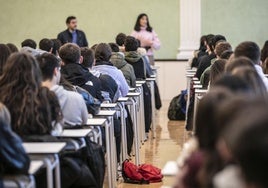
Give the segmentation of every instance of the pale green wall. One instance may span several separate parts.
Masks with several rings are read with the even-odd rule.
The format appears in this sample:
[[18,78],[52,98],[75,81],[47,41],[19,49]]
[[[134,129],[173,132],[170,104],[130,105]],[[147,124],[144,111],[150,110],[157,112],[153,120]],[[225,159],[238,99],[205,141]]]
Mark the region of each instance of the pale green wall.
[[109,42],[113,41],[117,33],[122,32],[130,34],[132,30],[138,14],[144,12],[148,14],[150,19],[151,24],[157,32],[162,43],[161,49],[156,52],[156,58],[175,58],[179,43],[179,0],[0,0],[0,43],[12,42],[19,46],[21,42],[26,38],[32,38],[38,42],[43,38],[55,38],[59,32],[65,29],[65,20],[68,15],[75,15],[78,19],[78,28],[82,29],[86,34],[89,41],[90,45],[101,42]]
[[228,41],[230,41],[234,48],[241,42],[248,40],[257,42],[261,48],[266,40],[268,40],[268,0],[202,0],[202,34],[206,34],[210,33],[217,34],[221,34],[225,35]]

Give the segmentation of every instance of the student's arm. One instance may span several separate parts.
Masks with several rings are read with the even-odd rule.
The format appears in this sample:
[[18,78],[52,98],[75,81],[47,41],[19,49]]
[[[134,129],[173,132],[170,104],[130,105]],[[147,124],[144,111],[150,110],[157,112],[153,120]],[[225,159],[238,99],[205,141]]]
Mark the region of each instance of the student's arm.
[[0,142],[0,170],[4,170],[3,174],[27,174],[28,172],[29,167],[30,163],[30,160],[23,147],[21,139],[14,133],[12,131],[9,127],[9,126],[1,122],[0,131],[0,137],[1,141]]

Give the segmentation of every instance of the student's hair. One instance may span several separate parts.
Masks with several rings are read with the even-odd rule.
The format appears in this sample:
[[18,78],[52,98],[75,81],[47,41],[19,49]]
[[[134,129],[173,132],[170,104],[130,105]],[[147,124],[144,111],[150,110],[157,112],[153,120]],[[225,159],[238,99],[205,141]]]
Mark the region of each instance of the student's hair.
[[205,47],[206,35],[203,35],[202,37],[201,35],[200,42],[199,50],[201,50]]
[[50,106],[45,93],[41,88],[41,72],[39,68],[38,64],[34,58],[30,54],[18,52],[19,53],[14,53],[9,57],[5,66],[3,74],[0,78],[0,100],[7,106],[10,111],[12,119],[12,129],[20,135],[31,134],[49,134],[52,129],[51,119],[51,115]]
[[260,49],[256,43],[250,41],[246,41],[239,44],[235,49],[234,53],[235,57],[239,57],[244,56],[248,58],[253,61],[254,64],[259,64],[260,60],[260,56],[261,54]]
[[226,62],[226,60],[220,59],[218,60],[217,60],[211,65],[210,74],[210,84],[213,84],[215,81],[216,80],[224,73],[224,69]]
[[232,74],[241,78],[248,84],[253,94],[254,94],[257,96],[259,96],[266,97],[268,93],[267,94],[267,90],[263,82],[263,81],[259,75],[254,67],[244,66],[246,67],[239,67],[235,68],[232,72]]
[[268,40],[266,41],[265,42],[262,49],[261,50],[261,60],[263,63],[268,56]]
[[6,106],[2,103],[0,101],[0,121],[2,121],[6,122],[7,125],[10,125],[11,124],[11,120],[10,113]]
[[122,46],[123,46],[125,40],[127,36],[125,36],[127,35],[123,33],[119,33],[116,37],[115,40],[117,45]]
[[115,43],[109,43],[110,48],[111,46],[112,52],[119,52],[119,46]]
[[140,19],[145,16],[146,16],[147,20],[147,25],[146,30],[150,32],[152,32],[153,28],[150,26],[149,19],[147,15],[148,14],[142,13],[137,17],[137,18],[134,28],[135,31],[140,31],[141,30],[140,26],[141,27],[140,23]]
[[12,43],[8,43],[5,45],[7,45],[11,53],[18,52],[18,48],[16,47],[17,46]]
[[95,53],[96,48],[98,45],[99,44],[95,44],[91,46],[90,49],[92,49]]
[[232,48],[230,44],[231,43],[225,42],[220,42],[216,44],[215,49],[216,50],[214,50],[216,55],[220,57],[224,51],[228,50],[232,50]]
[[47,52],[50,52],[53,48],[54,43],[53,42],[52,40],[45,38],[43,39],[41,39],[39,43],[39,47],[42,51],[43,50]]
[[81,54],[81,51],[78,45],[71,43],[67,43],[62,46],[61,47],[59,51],[59,55],[62,60],[65,64],[75,63],[79,63],[80,58]]
[[74,16],[68,16],[66,19],[66,24],[69,24],[71,21],[72,20],[77,18]]
[[216,110],[223,101],[228,100],[232,97],[232,96],[231,92],[227,89],[222,87],[218,87],[211,90],[203,97],[199,103],[196,116],[196,134],[199,145],[200,150],[212,151],[215,149],[216,145],[216,141],[218,136],[218,132],[215,125],[217,121],[215,117]]
[[0,75],[1,75],[3,71],[3,67],[6,63],[7,60],[11,53],[7,45],[3,44],[0,44]]
[[231,60],[230,60],[226,63],[225,70],[227,72],[231,72],[236,68],[242,66],[246,66],[254,68],[254,64],[253,63],[249,58],[243,57],[237,57],[239,58],[235,58]]
[[213,34],[209,34],[207,35],[206,36],[206,42],[211,52],[212,51],[213,53],[213,39],[214,35]]
[[92,68],[94,61],[95,57],[94,52],[93,50],[87,47],[82,47],[81,50],[81,55],[83,58],[83,60],[82,65],[88,68]]
[[57,55],[58,55],[59,50],[62,45],[61,41],[58,39],[52,39],[50,40],[54,43],[53,44],[52,54]]
[[227,50],[223,52],[222,53],[220,56],[221,59],[229,60],[229,59],[233,53],[233,51],[231,50]]
[[125,50],[126,52],[131,51],[136,51],[138,47],[138,43],[136,39],[135,38],[131,36],[127,36],[125,40],[124,47],[125,45]]
[[38,63],[39,63],[40,71],[41,69],[43,81],[48,80],[52,80],[55,68],[61,67],[60,66],[60,62],[58,58],[52,54],[48,53],[43,53],[43,54],[39,56],[36,58]]
[[208,42],[210,50],[213,52],[214,48],[215,50],[216,45],[218,42],[222,42],[226,41],[226,38],[224,36],[220,35],[214,35]]
[[268,118],[267,103],[263,102],[262,98],[251,101],[247,101],[249,102],[248,108],[241,108],[238,114],[229,124],[229,128],[226,130],[224,135],[226,139],[226,142],[238,163],[241,168],[242,174],[246,182],[257,187],[268,187],[267,171],[268,161],[268,149],[267,151],[268,144],[267,140],[268,128]]
[[213,89],[215,87],[223,87],[228,89],[234,93],[251,93],[250,88],[246,81],[245,81],[237,76],[229,74],[224,74],[218,78],[212,85],[211,83],[211,89]]
[[21,43],[21,47],[32,47],[30,48],[36,49],[37,45],[35,41],[31,39],[26,39]]
[[112,54],[112,51],[109,45],[105,43],[100,43],[96,48],[95,52],[95,56],[96,62],[103,61],[107,62],[109,61]]

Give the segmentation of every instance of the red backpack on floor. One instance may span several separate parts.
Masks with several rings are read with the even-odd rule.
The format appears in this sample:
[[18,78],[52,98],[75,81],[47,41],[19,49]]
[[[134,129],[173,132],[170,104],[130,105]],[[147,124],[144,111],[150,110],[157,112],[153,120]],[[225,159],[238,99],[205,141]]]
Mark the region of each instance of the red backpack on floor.
[[149,164],[144,164],[140,166],[137,166],[128,160],[125,160],[123,163],[122,173],[125,183],[144,184],[154,183],[157,182],[161,182],[163,177],[163,176],[160,169]]

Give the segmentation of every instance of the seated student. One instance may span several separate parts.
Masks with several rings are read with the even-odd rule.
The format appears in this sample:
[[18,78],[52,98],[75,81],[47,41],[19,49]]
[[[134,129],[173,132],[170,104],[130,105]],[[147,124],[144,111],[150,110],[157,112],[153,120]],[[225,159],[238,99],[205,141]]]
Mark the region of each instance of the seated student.
[[11,53],[18,52],[18,48],[16,47],[17,46],[12,43],[8,43],[5,45],[7,45]]
[[3,67],[11,53],[7,45],[3,44],[0,44],[0,75],[2,75],[3,71]]
[[52,43],[53,41],[53,45],[52,54],[53,54],[57,57],[59,57],[59,50],[62,45],[60,40],[58,39],[51,39]]
[[99,79],[89,72],[87,68],[82,65],[81,64],[83,59],[82,59],[80,47],[75,44],[69,43],[65,43],[60,49],[59,54],[61,59],[64,64],[61,69],[62,76],[73,85],[76,85],[81,87],[88,91],[93,97],[102,100],[101,89],[101,85]]
[[[30,54],[24,53],[14,53],[9,57],[5,66],[4,67],[4,73],[0,79],[0,99],[9,109],[12,117],[11,124],[13,131],[20,135],[24,140],[32,142],[33,141],[59,141],[55,136],[61,134],[60,123],[62,118],[60,108],[57,97],[53,92],[41,86],[42,79],[40,70],[37,61]],[[89,169],[82,160],[78,159],[80,155],[76,154],[76,159],[74,160],[71,156],[67,158],[61,155],[61,184],[63,188],[72,187],[81,187],[86,186],[90,187],[92,184],[92,178],[90,178]],[[45,180],[38,176],[37,186],[46,187],[46,183],[41,180]]]
[[199,49],[194,51],[194,56],[192,60],[191,61],[191,68],[196,67],[198,67],[198,59],[204,55],[207,55],[206,50],[207,50],[206,45],[206,35],[202,35],[204,36],[201,36],[200,40],[200,44]]
[[116,43],[119,47],[120,52],[125,52],[124,43],[125,40],[127,36],[125,35],[127,34],[121,33],[120,33],[116,36],[115,41]]
[[28,174],[28,170],[30,165],[30,160],[24,149],[22,145],[22,141],[11,129],[10,122],[11,124],[11,119],[10,114],[7,108],[1,102],[0,105],[0,136],[1,140],[0,145],[0,164],[1,168],[0,173],[0,187],[4,187],[3,186],[1,182],[1,178],[6,175]]
[[[232,50],[232,49],[231,45],[227,42],[218,42],[216,45],[215,49],[214,50],[216,57],[216,59],[220,59],[221,54],[225,51],[228,50]],[[216,61],[211,61],[211,65],[205,69],[205,70],[202,74],[200,80],[201,83],[204,88],[207,88],[209,82],[210,72],[211,67],[214,63]]]
[[142,56],[137,52],[138,46],[138,42],[135,38],[131,36],[127,36],[125,40],[124,47],[125,45],[125,59],[127,62],[133,66],[137,81],[138,80],[145,79],[146,77],[146,70],[145,65],[143,61]]
[[21,47],[29,47],[35,49],[36,49],[37,45],[35,41],[31,39],[26,39],[21,43]]
[[[3,74],[0,79],[0,101],[4,103],[8,108],[11,114],[12,120],[11,124],[13,131],[22,136],[23,135],[39,134],[41,135],[48,134],[52,134],[57,135],[61,133],[62,128],[60,124],[60,120],[61,112],[57,110],[57,106],[54,106],[53,114],[51,111],[52,107],[49,102],[49,101],[53,102],[53,98],[47,98],[53,95],[53,93],[46,89],[41,87],[41,73],[38,64],[34,58],[30,54],[22,53],[13,53],[8,59],[4,66],[3,70]],[[55,116],[54,118],[51,116]]]
[[227,130],[225,131],[224,135],[226,142],[226,144],[237,161],[241,170],[242,175],[241,175],[244,179],[246,185],[243,187],[248,187],[261,188],[268,187],[267,170],[268,161],[267,146],[268,148],[267,141],[268,128],[267,126],[268,120],[267,105],[267,99],[266,101],[262,98],[258,98],[250,102],[248,99],[248,107],[239,109],[237,114],[232,120],[228,122],[229,125]]
[[[92,71],[92,66],[94,65],[95,59],[94,51],[93,50],[86,47],[82,47],[81,50],[81,55],[83,58],[83,60],[82,65],[86,67],[90,72],[100,80],[101,86],[102,95],[105,101],[116,102],[119,97],[119,93],[118,86],[114,79],[110,76],[106,74],[102,74],[98,71]],[[107,98],[107,91],[109,96]]]
[[119,52],[119,48],[117,44],[113,43],[109,43],[110,46],[112,50],[112,55],[110,60],[113,65],[117,67],[120,71],[121,70],[129,86],[135,88],[136,86],[136,78],[133,67],[125,61],[125,57],[123,53],[121,52]]
[[52,53],[53,48],[53,44],[54,45],[52,40],[45,38],[41,40],[40,39],[39,45],[39,49],[43,50],[47,52]]
[[124,97],[125,96],[128,94],[129,88],[129,87],[123,74],[123,73],[114,66],[113,65],[110,61],[111,55],[112,55],[112,51],[109,45],[104,43],[100,43],[96,48],[95,53],[95,57],[96,61],[95,66],[92,67],[92,70],[95,71],[99,71],[100,73],[110,75],[116,82],[118,86],[120,96]]
[[254,64],[254,66],[259,75],[263,81],[268,91],[268,80],[265,76],[262,69],[261,64],[260,57],[261,59],[261,54],[260,49],[256,43],[250,41],[246,41],[239,44],[235,49],[234,54],[235,58],[239,57],[244,56],[250,59]]
[[60,69],[60,62],[54,55],[47,53],[45,53],[38,57],[37,58],[39,65],[42,72],[42,77],[43,81],[42,84],[43,86],[48,88],[56,94],[58,98],[61,108],[63,115],[64,124],[71,126],[78,125],[82,125],[87,123],[88,115],[88,113],[86,105],[84,100],[81,95],[75,92],[65,90],[63,87],[59,85],[60,80],[61,76]]
[[225,65],[227,61],[222,59],[218,59],[220,60],[216,60],[213,64],[212,66],[211,64],[210,72],[209,85],[211,84],[215,84],[214,83],[220,76],[224,74]]

